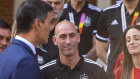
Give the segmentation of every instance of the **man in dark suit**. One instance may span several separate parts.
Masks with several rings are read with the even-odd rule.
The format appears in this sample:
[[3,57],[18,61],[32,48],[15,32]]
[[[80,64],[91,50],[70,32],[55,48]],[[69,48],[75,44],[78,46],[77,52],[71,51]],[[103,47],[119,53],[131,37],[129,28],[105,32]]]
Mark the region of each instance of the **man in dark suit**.
[[49,35],[51,22],[53,17],[53,12],[52,14],[53,8],[49,4],[43,1],[39,0],[24,0],[19,7],[17,11],[16,17],[17,25],[17,34],[15,38],[11,40],[13,41],[11,43],[0,55],[0,79],[42,79],[38,64],[36,60],[36,55],[35,46],[37,46],[39,44],[47,43],[48,41],[48,37]]

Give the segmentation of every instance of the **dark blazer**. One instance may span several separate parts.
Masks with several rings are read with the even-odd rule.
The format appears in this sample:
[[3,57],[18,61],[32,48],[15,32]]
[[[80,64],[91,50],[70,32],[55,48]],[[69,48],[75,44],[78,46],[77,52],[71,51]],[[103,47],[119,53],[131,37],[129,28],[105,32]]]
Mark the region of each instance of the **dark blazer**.
[[37,61],[34,56],[33,52],[29,46],[23,42],[19,40],[15,39],[13,39],[11,44],[0,54],[0,79],[42,79],[40,69],[39,71],[39,67]]

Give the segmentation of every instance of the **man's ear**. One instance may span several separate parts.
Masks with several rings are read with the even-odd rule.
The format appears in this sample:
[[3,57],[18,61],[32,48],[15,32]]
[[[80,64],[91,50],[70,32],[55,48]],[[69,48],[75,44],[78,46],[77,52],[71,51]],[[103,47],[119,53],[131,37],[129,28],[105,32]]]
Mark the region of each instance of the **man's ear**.
[[57,46],[56,36],[53,36],[52,39],[54,44]]
[[35,19],[34,24],[34,28],[36,31],[40,30],[41,24],[41,20],[39,19]]

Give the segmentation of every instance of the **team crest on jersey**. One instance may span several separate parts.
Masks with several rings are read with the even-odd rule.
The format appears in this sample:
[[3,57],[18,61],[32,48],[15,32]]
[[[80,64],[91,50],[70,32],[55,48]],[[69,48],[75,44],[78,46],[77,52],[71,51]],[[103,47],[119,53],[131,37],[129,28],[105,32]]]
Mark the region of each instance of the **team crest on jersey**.
[[89,27],[91,24],[91,18],[87,16],[86,17],[84,21],[84,26]]
[[82,75],[81,74],[80,79],[88,79],[88,75],[87,77],[84,73],[84,75]]
[[38,55],[38,63],[41,64],[44,62],[43,57]]

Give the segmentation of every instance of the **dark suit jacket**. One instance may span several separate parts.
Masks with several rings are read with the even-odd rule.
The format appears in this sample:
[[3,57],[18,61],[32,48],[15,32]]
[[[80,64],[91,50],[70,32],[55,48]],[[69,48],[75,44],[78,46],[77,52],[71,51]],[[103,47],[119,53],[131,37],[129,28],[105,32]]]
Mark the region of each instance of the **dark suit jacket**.
[[34,56],[34,55],[31,49],[28,45],[23,42],[19,40],[13,39],[11,44],[0,54],[0,79],[42,79],[41,75],[37,61]]

